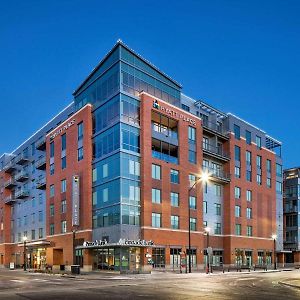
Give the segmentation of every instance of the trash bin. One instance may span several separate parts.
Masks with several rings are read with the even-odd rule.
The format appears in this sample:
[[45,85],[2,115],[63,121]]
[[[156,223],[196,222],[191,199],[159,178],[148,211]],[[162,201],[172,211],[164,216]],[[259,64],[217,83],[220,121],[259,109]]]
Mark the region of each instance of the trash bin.
[[74,274],[80,274],[80,265],[71,265],[71,273]]
[[60,271],[65,271],[65,265],[60,265]]

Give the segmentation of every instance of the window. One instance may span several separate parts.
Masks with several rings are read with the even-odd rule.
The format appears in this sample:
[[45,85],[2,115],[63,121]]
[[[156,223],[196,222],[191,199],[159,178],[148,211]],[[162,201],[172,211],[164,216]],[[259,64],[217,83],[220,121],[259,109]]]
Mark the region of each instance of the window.
[[195,164],[196,164],[196,152],[192,150],[189,150],[189,162]]
[[217,216],[221,216],[221,204],[215,203],[215,213]]
[[221,234],[221,223],[215,223],[214,226],[214,234]]
[[281,165],[276,163],[276,176],[278,177],[282,177],[282,166]]
[[152,213],[152,227],[159,228],[161,227],[161,214],[159,213]]
[[270,173],[271,173],[271,160],[267,159],[266,164],[267,172]]
[[79,147],[81,148],[78,148],[77,153],[77,157],[78,161],[81,161],[84,157],[83,147]]
[[66,207],[67,203],[66,205],[66,200],[62,200],[61,203],[61,213],[66,213]]
[[66,179],[62,179],[64,180],[61,180],[61,193],[65,193],[66,191]]
[[161,203],[161,190],[152,188],[152,203],[159,203],[157,204]]
[[235,146],[235,161],[240,161],[240,156],[241,158],[240,153],[240,147],[239,146]]
[[54,175],[55,170],[54,163],[50,164],[50,175]]
[[43,220],[43,211],[39,211],[39,222],[42,222]]
[[178,184],[179,184],[179,171],[177,170],[171,169],[170,174],[170,179],[171,183]]
[[257,169],[261,169],[262,163],[262,157],[258,155],[256,159]]
[[189,126],[188,129],[188,135],[189,143],[195,143],[196,141],[196,128]]
[[35,213],[32,213],[31,216],[31,221],[33,225],[35,222]]
[[65,156],[61,158],[61,168],[64,169],[66,168],[66,156]]
[[240,126],[239,126],[235,124],[234,125],[234,135],[236,139],[240,140]]
[[174,229],[179,229],[179,217],[177,216],[173,216],[172,214],[171,219],[171,228]]
[[182,109],[188,112],[190,111],[190,107],[184,104],[181,104]]
[[54,185],[50,185],[50,197],[54,197],[55,191]]
[[240,171],[240,167],[239,166],[235,166],[235,176],[236,178],[240,178],[241,176]]
[[246,143],[249,145],[251,145],[251,139],[252,141],[251,132],[247,130],[246,131],[246,135],[245,133],[246,137]]
[[196,197],[192,196],[190,196],[189,199],[189,208],[192,209],[196,209]]
[[250,182],[252,181],[252,171],[250,170],[246,170],[246,180]]
[[271,188],[271,178],[267,178],[267,187],[270,188]]
[[192,231],[196,231],[196,225],[197,221],[196,218],[190,218],[190,230]]
[[193,187],[196,181],[196,176],[192,174],[189,174],[189,179],[190,187]]
[[35,240],[35,230],[32,230],[31,233],[31,239],[34,240]]
[[171,192],[170,194],[171,202],[171,206],[176,207],[180,206],[179,205],[179,194],[177,193]]
[[107,202],[108,200],[108,188],[104,188],[102,191],[102,194],[103,202]]
[[246,164],[251,166],[252,162],[251,152],[250,151],[246,151]]
[[251,190],[247,190],[246,193],[246,200],[251,202],[252,200],[252,191]]
[[207,213],[207,201],[203,201],[203,213]]
[[241,224],[236,224],[235,227],[235,234],[237,235],[241,235]]
[[43,238],[43,228],[39,228],[39,239]]
[[252,208],[247,208],[246,211],[246,215],[247,219],[252,219]]
[[161,167],[160,165],[152,164],[152,178],[155,179],[160,180],[161,178]]
[[241,188],[239,187],[235,187],[235,197],[236,199],[240,199],[241,197]]
[[257,174],[257,182],[260,186],[262,183],[262,178],[260,174]]
[[51,158],[54,157],[54,142],[51,142],[50,145],[50,156]]
[[50,224],[50,235],[54,235],[54,224],[52,224],[54,223]]
[[140,162],[129,158],[128,160],[129,168],[129,174],[132,175],[136,176],[140,176]]
[[241,217],[241,206],[237,205],[235,207],[235,217]]
[[66,233],[67,231],[67,224],[66,220],[62,221],[61,222],[61,233]]
[[38,195],[39,201],[40,206],[42,203],[43,205],[43,194],[40,194]]
[[80,122],[77,126],[77,133],[78,141],[82,139],[83,139],[83,122]]
[[247,236],[252,236],[253,235],[252,230],[252,226],[247,226]]
[[66,134],[63,134],[61,137],[61,149],[62,151],[66,150]]
[[217,184],[214,184],[214,188],[215,194],[216,196],[221,197],[222,193],[222,186]]
[[257,149],[261,149],[262,146],[261,141],[261,137],[257,136],[256,136],[256,141]]
[[281,194],[282,194],[282,183],[278,181],[276,181],[276,193]]
[[27,224],[27,215],[25,215],[24,218],[24,226],[28,225]]
[[54,216],[54,210],[55,212],[54,208],[54,204],[51,204],[50,207],[50,215],[51,217]]

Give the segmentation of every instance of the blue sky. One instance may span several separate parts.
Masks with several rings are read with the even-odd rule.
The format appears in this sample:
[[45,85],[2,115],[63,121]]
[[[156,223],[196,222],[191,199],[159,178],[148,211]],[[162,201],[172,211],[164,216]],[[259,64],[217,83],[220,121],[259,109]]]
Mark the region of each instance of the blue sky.
[[65,106],[72,101],[72,92],[116,42],[119,37],[133,49],[183,85],[183,92],[197,99],[201,99],[226,112],[231,112],[252,123],[283,142],[283,155],[285,167],[300,166],[300,146],[299,123],[300,107],[298,103],[300,94],[300,1],[267,1],[232,1],[228,0],[194,1],[129,1],[86,1],[82,0],[22,1],[12,1],[1,2],[0,19],[0,153],[11,151]]

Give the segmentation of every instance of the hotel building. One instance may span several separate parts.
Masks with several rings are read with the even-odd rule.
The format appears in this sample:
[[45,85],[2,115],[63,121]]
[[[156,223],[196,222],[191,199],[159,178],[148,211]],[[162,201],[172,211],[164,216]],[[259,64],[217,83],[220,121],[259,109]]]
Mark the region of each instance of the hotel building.
[[[211,265],[258,265],[273,264],[274,251],[281,252],[283,244],[282,171],[281,143],[268,135],[264,131],[229,113],[224,113],[202,101],[193,99],[182,93],[182,86],[120,41],[112,49],[73,93],[74,99],[72,104],[10,154],[4,154],[0,159],[1,200],[0,217],[1,225],[0,264],[6,266],[11,262],[21,266],[24,248],[23,237],[26,236],[26,263],[31,267],[69,268],[73,264],[79,264],[84,270],[111,269],[127,272],[148,271],[152,268],[179,269],[181,263],[190,264],[193,269],[203,269],[209,258]],[[276,233],[276,251],[273,238]]]

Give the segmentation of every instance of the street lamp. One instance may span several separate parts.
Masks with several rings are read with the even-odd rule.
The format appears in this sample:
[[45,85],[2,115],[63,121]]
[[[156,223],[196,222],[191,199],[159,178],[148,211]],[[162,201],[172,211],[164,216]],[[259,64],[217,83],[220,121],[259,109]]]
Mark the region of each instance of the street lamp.
[[209,249],[209,235],[210,229],[209,227],[205,227],[204,230],[206,232],[207,238],[207,246],[206,244],[207,251],[207,269],[206,273],[208,274],[210,270],[210,257],[208,247]]
[[198,182],[201,181],[204,183],[208,182],[209,178],[210,177],[208,172],[202,172],[202,174],[197,178],[196,179],[192,186],[189,188],[188,195],[188,225],[189,223],[188,232],[188,247],[189,255],[188,253],[189,261],[189,273],[191,273],[191,233],[190,214],[190,194],[191,190],[195,187]]
[[277,235],[275,234],[272,235],[273,243],[274,243],[273,245],[274,259],[274,270],[278,269],[277,268],[276,263],[276,243]]
[[26,271],[27,258],[26,257],[26,246],[27,236],[23,236],[23,242],[24,246],[23,257],[24,262],[23,267],[24,271]]

